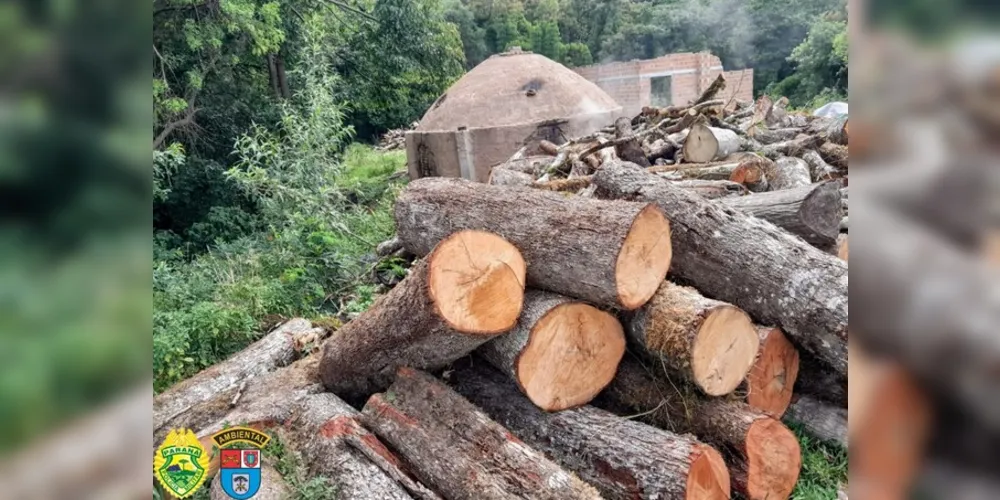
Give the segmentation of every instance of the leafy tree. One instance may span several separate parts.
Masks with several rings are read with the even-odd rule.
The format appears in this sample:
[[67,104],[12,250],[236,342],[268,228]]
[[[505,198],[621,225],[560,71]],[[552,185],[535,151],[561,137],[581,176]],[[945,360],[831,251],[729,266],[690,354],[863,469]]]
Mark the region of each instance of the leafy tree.
[[806,39],[794,49],[788,59],[795,65],[795,72],[787,78],[768,87],[768,93],[788,96],[792,103],[801,106],[812,106],[833,99],[846,97],[848,72],[847,59],[847,25],[842,12],[830,12],[818,17],[810,28]]

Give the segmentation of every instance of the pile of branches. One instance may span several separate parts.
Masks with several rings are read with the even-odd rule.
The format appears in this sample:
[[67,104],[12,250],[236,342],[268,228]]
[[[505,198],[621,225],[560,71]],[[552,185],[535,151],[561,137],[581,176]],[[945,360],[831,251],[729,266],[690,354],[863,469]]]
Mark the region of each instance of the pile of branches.
[[414,122],[407,128],[392,129],[386,132],[380,139],[378,144],[375,149],[378,151],[389,151],[405,149],[405,136],[406,132],[415,129],[419,122]]
[[[206,438],[225,425],[245,424],[276,433],[307,467],[306,476],[325,478],[343,498],[725,499],[737,494],[752,499],[788,498],[797,483],[801,464],[800,445],[781,418],[794,420],[824,439],[846,444],[847,332],[847,263],[831,253],[824,223],[829,219],[839,228],[842,200],[840,181],[823,178],[783,189],[770,168],[761,170],[770,191],[718,196],[666,174],[688,170],[655,170],[705,152],[693,144],[748,117],[728,116],[711,96],[684,109],[648,110],[633,121],[619,121],[613,131],[545,147],[553,153],[537,172],[512,169],[529,158],[515,158],[494,169],[493,181],[507,171],[528,176],[528,188],[444,178],[415,179],[399,196],[395,209],[397,239],[380,246],[379,253],[417,256],[406,277],[364,312],[332,333],[300,319],[286,323],[237,355],[158,395],[154,402],[154,438],[159,442],[171,428],[187,427]],[[551,191],[548,183],[584,179],[575,196]],[[783,145],[779,156],[756,155],[777,164],[781,158],[798,159],[795,150]],[[651,151],[675,141],[675,151],[649,160]],[[740,193],[751,192],[749,184],[726,180]],[[760,141],[746,130],[740,141]],[[602,161],[588,168],[592,154]]]

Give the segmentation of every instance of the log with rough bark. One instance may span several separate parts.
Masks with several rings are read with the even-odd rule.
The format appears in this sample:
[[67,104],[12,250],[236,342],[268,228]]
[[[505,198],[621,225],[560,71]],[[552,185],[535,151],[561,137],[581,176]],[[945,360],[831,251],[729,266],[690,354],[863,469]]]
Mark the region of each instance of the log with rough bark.
[[648,172],[661,174],[665,178],[673,180],[689,179],[698,180],[725,180],[730,178],[732,174],[741,164],[742,160],[736,160],[732,161],[726,161],[703,163],[686,163],[655,166],[647,168]]
[[677,186],[694,192],[707,199],[714,199],[745,194],[747,193],[747,189],[742,185],[738,183],[726,180],[704,180],[697,179],[693,180],[684,180],[674,182]]
[[726,88],[726,81],[721,72],[713,81],[692,104],[693,105],[701,104],[714,99],[718,93]]
[[531,174],[498,166],[492,169],[487,184],[503,186],[529,186],[534,182],[534,178]]
[[641,413],[647,421],[675,433],[694,433],[703,441],[713,445],[727,454],[733,489],[752,500],[784,499],[790,495],[797,481],[801,463],[801,451],[795,435],[779,421],[754,410],[744,403],[720,398],[702,399],[693,394],[682,394],[683,389],[650,375],[642,365],[627,357],[620,366],[618,375],[598,400],[598,405],[630,413]]
[[255,379],[292,363],[300,354],[304,346],[303,339],[320,339],[326,334],[323,328],[314,328],[309,321],[297,317],[283,324],[227,360],[212,366],[157,395],[153,402],[153,432],[157,440],[163,439],[170,428],[199,428],[194,424],[202,419],[203,409],[220,395],[228,395],[232,398],[242,384],[255,383]]
[[755,361],[746,378],[747,395],[746,402],[753,408],[773,418],[781,418],[791,402],[794,386],[799,374],[799,352],[788,340],[779,328],[772,327],[756,326],[760,346]]
[[814,182],[820,182],[826,180],[832,179],[837,170],[827,163],[817,151],[813,150],[807,150],[801,154],[801,158],[809,165],[810,174]]
[[996,367],[1000,365],[1000,336],[996,336],[996,324],[1000,324],[1000,309],[997,305],[996,283],[1000,283],[1000,271],[975,255],[964,251],[906,217],[893,213],[857,195],[852,201],[853,208],[864,215],[864,223],[855,228],[859,233],[859,254],[865,257],[854,262],[856,283],[851,292],[858,304],[852,324],[853,333],[878,351],[894,353],[901,364],[945,394],[987,428],[1000,430],[1000,398],[983,396],[987,394],[1000,394],[1000,377],[996,377]]
[[842,379],[838,375],[827,368],[809,353],[801,353],[799,375],[795,385],[794,392],[798,394],[810,396],[833,404],[838,407],[844,408],[848,407],[848,384],[846,379]]
[[527,281],[529,286],[585,300],[595,305],[631,309],[638,308],[650,298],[665,276],[671,260],[670,225],[656,205],[571,197],[545,191],[512,189],[482,184],[460,179],[428,178],[411,182],[396,201],[395,214],[398,233],[406,249],[418,255],[425,255],[440,240],[455,231],[463,229],[482,229],[501,235],[517,246],[529,263]]
[[818,150],[823,160],[837,169],[846,171],[848,169],[849,159],[849,150],[847,146],[826,142]]
[[373,434],[362,426],[360,413],[332,394],[324,393],[310,396],[299,405],[295,417],[281,434],[302,457],[310,477],[324,477],[337,489],[337,499],[408,499],[439,500],[439,496],[417,480],[397,456],[393,453]]
[[847,234],[843,234],[838,237],[836,248],[836,253],[839,258],[845,261],[845,262],[849,260],[849,239]]
[[647,161],[652,164],[661,159],[673,160],[679,148],[677,144],[671,141],[664,139],[659,139],[650,144],[648,150],[649,151],[646,157]]
[[743,185],[753,192],[763,192],[768,190],[768,181],[766,173],[771,171],[774,165],[773,161],[765,157],[752,153],[747,153],[738,153],[727,158],[732,159],[738,158],[741,163],[730,175],[729,180]]
[[842,216],[842,207],[840,185],[836,182],[826,182],[796,188],[722,199],[721,203],[770,222],[800,237],[820,249],[827,250],[835,245],[839,234],[839,227]]
[[775,129],[757,129],[754,131],[753,138],[762,144],[767,145],[789,140],[796,138],[804,130],[800,128],[779,128]]
[[362,411],[365,424],[398,452],[419,479],[449,499],[598,499],[600,495],[591,487],[519,440],[477,408],[435,378],[423,372],[402,367],[388,392],[372,395]]
[[772,168],[767,174],[769,185],[769,190],[774,191],[789,189],[810,185],[812,181],[808,165],[804,160],[794,157],[781,157],[775,161]]
[[808,133],[817,135],[825,140],[840,145],[848,145],[848,120],[847,116],[829,118],[815,117],[809,124],[807,128]]
[[[525,277],[525,261],[516,247],[493,233],[469,230],[456,232],[443,239],[424,260],[411,268],[408,276],[357,318],[342,327],[324,344],[320,372],[326,388],[348,399],[363,397],[387,386],[399,366],[437,369],[467,354],[490,339],[509,330],[515,325],[521,310]],[[407,239],[401,230],[401,239],[406,243]]]
[[658,291],[647,304],[627,318],[627,329],[630,340],[641,346],[644,352],[694,384],[708,395],[717,396],[730,393],[743,381],[754,361],[759,347],[758,337],[750,318],[741,310],[731,305],[704,297],[693,288],[679,286],[665,280]]
[[625,141],[615,146],[617,155],[621,158],[644,167],[650,166],[645,153],[641,147],[638,139],[624,140],[633,136],[630,119],[625,117],[620,117],[614,123],[616,138]]
[[493,166],[493,169],[499,168],[503,168],[529,174],[535,176],[541,175],[544,170],[552,163],[552,157],[545,155],[539,155],[523,158],[513,158],[503,163]]
[[625,350],[625,337],[621,325],[614,316],[591,306],[554,293],[530,290],[525,295],[522,313],[515,328],[509,333],[492,340],[477,350],[492,364],[506,373],[535,405],[547,411],[557,411],[586,404],[596,396],[610,381]]
[[594,178],[600,197],[654,202],[671,218],[673,254],[671,274],[678,279],[691,284],[708,296],[731,303],[747,312],[757,321],[779,327],[801,347],[812,352],[839,375],[847,377],[848,276],[846,263],[814,247],[770,223],[727,207],[718,202],[703,199],[631,164],[616,162],[603,165]]
[[713,448],[688,435],[681,436],[645,424],[622,418],[604,410],[589,406],[553,413],[543,412],[518,393],[515,387],[495,370],[480,366],[460,368],[451,377],[457,391],[523,440],[597,488],[607,500],[653,499],[718,500],[730,498],[730,477],[722,456]]
[[820,440],[834,443],[846,449],[848,448],[847,409],[838,407],[830,403],[807,396],[797,396],[795,402],[790,405],[784,418],[788,422],[801,426],[806,433]]
[[771,159],[776,160],[782,156],[797,156],[810,149],[815,149],[819,142],[818,138],[814,136],[803,135],[793,139],[771,144],[761,147],[758,153]]
[[719,128],[711,127],[701,123],[695,123],[691,127],[683,146],[682,153],[685,162],[698,163],[710,162],[722,158],[739,151],[741,142],[738,135],[733,131]]

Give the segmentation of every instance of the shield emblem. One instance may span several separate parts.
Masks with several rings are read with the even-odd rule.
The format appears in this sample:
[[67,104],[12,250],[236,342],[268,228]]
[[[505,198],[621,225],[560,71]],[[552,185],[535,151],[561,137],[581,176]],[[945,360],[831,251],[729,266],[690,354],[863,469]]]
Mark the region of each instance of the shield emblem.
[[256,449],[225,449],[221,450],[220,464],[220,483],[224,492],[231,497],[238,500],[249,499],[257,493],[261,485],[260,458],[260,451]]

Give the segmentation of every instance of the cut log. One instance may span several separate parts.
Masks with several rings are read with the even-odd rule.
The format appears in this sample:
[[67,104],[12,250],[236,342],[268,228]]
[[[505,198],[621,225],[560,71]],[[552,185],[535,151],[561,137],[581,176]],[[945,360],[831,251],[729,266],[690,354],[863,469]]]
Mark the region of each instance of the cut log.
[[559,151],[559,147],[553,143],[547,140],[542,139],[539,143],[539,150],[548,155],[554,156],[558,155]]
[[[521,311],[525,276],[525,263],[518,249],[499,236],[481,231],[459,231],[443,239],[423,261],[414,266],[407,277],[357,318],[342,327],[324,344],[319,371],[327,388],[345,398],[361,398],[387,386],[400,365],[431,369],[439,368],[467,354],[490,339],[513,328]],[[401,230],[401,239],[406,243],[407,239]]]
[[807,396],[798,396],[796,400],[788,409],[785,420],[801,427],[804,432],[811,436],[820,440],[836,444],[848,450],[847,409],[837,407],[829,403]]
[[842,204],[839,182],[826,182],[785,190],[754,194],[746,196],[725,198],[721,202],[731,207],[773,223],[800,237],[820,249],[827,250],[835,246],[839,232],[839,227],[842,216]]
[[832,179],[837,170],[824,161],[821,155],[814,150],[807,150],[801,154],[801,158],[806,162],[809,167],[811,177],[814,182],[820,182]]
[[799,346],[812,352],[839,375],[846,378],[847,366],[848,280],[847,266],[843,261],[821,251],[769,223],[683,190],[632,164],[617,162],[605,164],[594,176],[600,197],[655,202],[671,219],[674,254],[671,275],[694,286],[704,294],[740,307],[759,322],[779,326]]
[[849,260],[849,240],[847,234],[844,234],[838,237],[837,250],[837,256],[845,262]]
[[532,290],[525,294],[523,311],[514,330],[491,341],[480,348],[478,352],[513,379],[521,390],[535,405],[547,411],[557,411],[587,404],[609,383],[625,350],[625,337],[621,325],[614,316],[588,305],[554,293]]
[[631,309],[638,308],[650,298],[665,276],[671,260],[670,225],[656,205],[570,197],[538,190],[515,190],[457,179],[429,178],[411,182],[396,201],[395,214],[398,232],[405,248],[418,255],[425,255],[439,241],[455,231],[463,229],[482,229],[502,235],[515,245],[531,263],[527,276],[529,286],[585,300],[595,305]]
[[794,393],[808,396],[831,403],[836,406],[842,408],[848,408],[848,382],[827,368],[808,352],[800,354],[799,376],[795,384]]
[[726,81],[721,72],[698,98],[691,104],[694,105],[700,104],[715,99],[717,94],[726,88]]
[[812,181],[808,165],[804,160],[794,157],[782,157],[776,160],[772,169],[768,174],[769,190],[775,191],[800,187],[810,185]]
[[162,440],[170,429],[184,427],[197,429],[192,423],[199,421],[202,408],[221,394],[234,394],[241,384],[253,383],[254,379],[292,363],[299,355],[304,345],[301,341],[306,338],[321,338],[326,334],[323,328],[314,328],[308,320],[297,318],[283,324],[227,360],[212,366],[173,386],[155,397],[153,403],[153,431],[157,440]]
[[701,123],[695,123],[691,127],[683,146],[682,153],[685,162],[698,163],[708,162],[723,158],[740,150],[740,137],[733,131],[714,127],[710,127]]
[[512,158],[503,163],[493,166],[493,169],[500,168],[526,173],[534,176],[538,176],[552,163],[553,157],[545,155],[538,155],[525,158]]
[[763,145],[776,143],[793,139],[803,132],[803,129],[799,128],[779,128],[775,129],[754,129],[753,138]]
[[795,435],[779,421],[757,412],[744,403],[720,398],[702,399],[690,394],[682,394],[668,382],[658,381],[634,360],[626,358],[620,366],[618,374],[597,402],[612,408],[625,409],[631,413],[641,412],[644,418],[656,425],[676,433],[694,433],[702,440],[729,454],[728,461],[733,489],[752,500],[783,499],[788,497],[796,484],[801,464],[801,451]]
[[599,499],[599,495],[593,488],[525,444],[452,390],[428,374],[403,367],[388,392],[373,395],[362,410],[364,422],[381,438],[391,445],[413,469],[417,477],[449,499]]
[[303,459],[310,477],[325,477],[337,491],[337,498],[364,500],[376,498],[381,499],[411,499],[438,500],[439,496],[413,478],[406,466],[373,434],[362,426],[360,413],[332,394],[324,393],[311,396],[301,403],[294,419],[282,433]]
[[679,187],[694,192],[707,199],[714,199],[745,194],[747,193],[746,188],[741,184],[725,180],[685,180],[674,182]]
[[492,169],[487,184],[505,186],[529,186],[534,182],[534,178],[531,174],[510,169],[504,168],[499,166]]
[[740,164],[730,175],[729,180],[746,186],[750,191],[757,192],[767,191],[768,187],[768,181],[766,173],[773,169],[773,161],[765,157],[752,153],[738,153],[726,158],[729,159],[740,159]]
[[856,212],[864,215],[864,222],[854,229],[867,231],[859,234],[860,254],[865,257],[855,262],[856,283],[851,292],[858,305],[852,324],[853,333],[878,352],[892,352],[900,362],[917,377],[930,383],[985,426],[995,431],[1000,429],[1000,398],[983,397],[984,394],[1000,394],[1000,377],[996,377],[996,369],[1000,364],[1000,336],[996,335],[996,325],[1000,323],[1000,310],[997,306],[996,284],[1000,282],[1000,271],[984,262],[976,255],[963,251],[905,217],[892,213],[860,196],[855,196],[851,203]]
[[[615,146],[617,155],[621,158],[644,167],[651,166],[637,139],[633,138]],[[630,119],[626,117],[620,117],[614,123],[616,135],[616,139],[623,140],[633,136]]]
[[819,149],[819,153],[826,162],[837,169],[845,171],[848,169],[849,157],[849,150],[847,146],[840,145],[829,142],[822,145]]
[[781,418],[791,402],[794,385],[799,373],[799,352],[788,340],[779,328],[771,327],[755,326],[759,337],[759,351],[746,380],[748,392],[746,402],[753,408],[773,418]]
[[677,144],[665,139],[659,139],[650,144],[646,158],[649,164],[653,164],[660,159],[673,160],[679,148]]
[[[258,491],[251,497],[257,500],[286,500],[293,497],[293,490],[279,473],[266,460],[260,464],[260,485]],[[209,498],[212,500],[232,500],[233,497],[229,496],[223,489],[221,483],[221,477],[217,477],[210,483]],[[410,497],[399,497],[407,499]]]
[[590,406],[554,413],[543,412],[518,393],[515,387],[499,373],[486,367],[466,367],[456,371],[452,376],[456,390],[529,445],[539,450],[598,489],[604,497],[610,500],[652,499],[719,500],[730,498],[730,477],[723,458],[714,448],[698,441],[691,435],[681,436],[644,424],[619,417],[609,412]]
[[758,350],[759,339],[750,318],[741,310],[731,305],[703,297],[693,288],[679,286],[665,280],[658,291],[646,305],[627,319],[629,339],[643,347],[643,351],[693,383],[708,395],[717,396],[730,393],[743,381],[754,361]]
[[803,135],[793,139],[763,146],[757,153],[777,161],[782,156],[795,157],[810,149],[815,149],[820,141],[816,136]]

